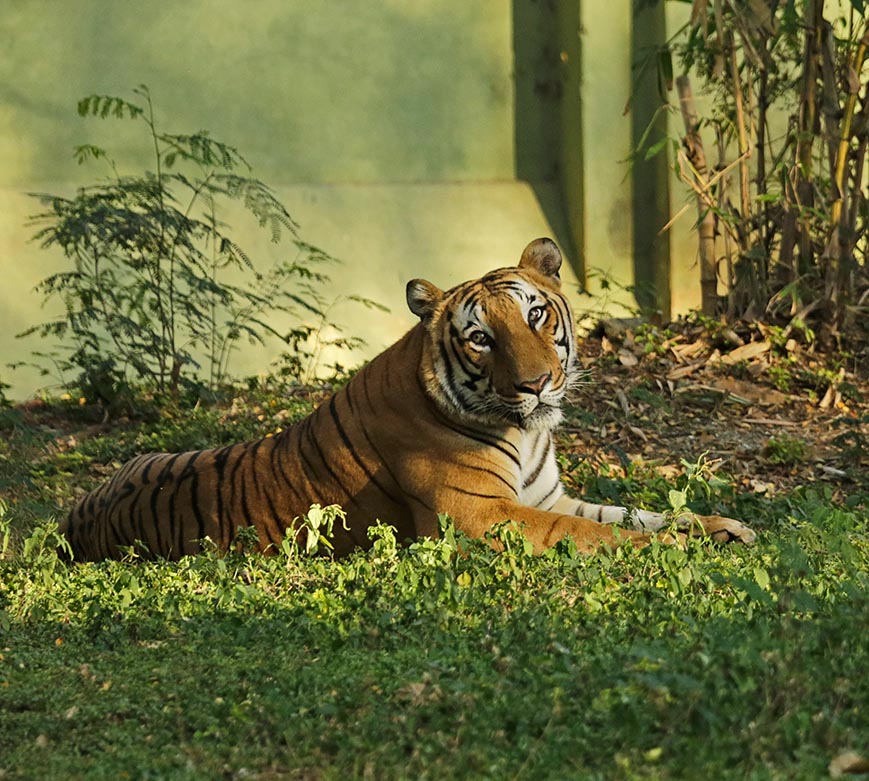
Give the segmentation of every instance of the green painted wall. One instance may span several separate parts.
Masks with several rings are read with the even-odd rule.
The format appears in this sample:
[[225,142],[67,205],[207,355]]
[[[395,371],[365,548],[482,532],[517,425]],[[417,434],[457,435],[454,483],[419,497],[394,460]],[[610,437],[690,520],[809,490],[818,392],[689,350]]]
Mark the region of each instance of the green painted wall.
[[[554,234],[570,257],[577,275],[568,269],[567,286],[574,294],[586,267],[593,290],[600,272],[632,281],[631,189],[624,162],[630,149],[630,122],[622,114],[630,83],[630,0],[559,0],[553,3],[533,0],[251,0],[233,3],[220,0],[7,0],[0,9],[0,269],[0,379],[13,384],[12,396],[28,396],[42,383],[33,371],[8,372],[6,362],[25,359],[36,342],[16,340],[13,335],[44,316],[32,286],[63,263],[62,256],[35,248],[24,222],[37,206],[25,193],[37,191],[67,193],[101,175],[99,167],[77,167],[71,153],[74,146],[89,141],[111,148],[122,170],[137,171],[149,162],[136,125],[79,118],[75,113],[76,99],[91,92],[125,95],[138,83],[148,83],[158,105],[158,119],[171,132],[210,130],[214,137],[238,147],[252,163],[257,176],[274,186],[302,227],[302,237],[345,261],[333,275],[335,294],[351,291],[375,298],[391,308],[389,316],[345,310],[338,318],[369,341],[368,356],[386,346],[413,323],[404,303],[404,284],[419,275],[445,287],[516,259],[529,239]],[[270,354],[245,350],[233,367],[238,374],[265,370]],[[243,238],[267,262],[276,249],[244,228]],[[576,306],[598,308],[613,297],[609,292],[599,299],[575,296]]]
[[0,98],[4,105],[4,137],[12,131],[19,141],[11,145],[5,137],[0,157],[6,182],[12,185],[79,177],[66,151],[87,132],[69,111],[78,95],[94,92],[118,93],[145,81],[174,125],[184,128],[206,126],[218,137],[233,140],[277,183],[508,179],[513,177],[511,28],[509,0],[358,2],[354,0],[254,0],[248,3],[213,0],[140,0],[134,3],[105,0],[7,0],[0,15],[4,49],[0,64]]

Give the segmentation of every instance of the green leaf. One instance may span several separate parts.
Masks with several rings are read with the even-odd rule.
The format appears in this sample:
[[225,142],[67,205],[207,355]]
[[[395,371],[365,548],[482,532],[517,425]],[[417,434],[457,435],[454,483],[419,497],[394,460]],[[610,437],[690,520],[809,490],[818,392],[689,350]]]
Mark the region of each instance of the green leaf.
[[685,491],[674,489],[670,489],[668,493],[668,499],[670,506],[674,512],[678,512],[686,506],[687,502],[687,495]]
[[77,104],[78,114],[83,117],[92,116],[104,119],[111,115],[117,118],[123,118],[125,114],[130,118],[135,118],[143,114],[144,110],[139,106],[118,97],[101,95],[91,95],[79,100]]
[[644,156],[645,159],[648,160],[660,154],[666,147],[670,141],[670,138],[664,137],[651,146],[646,149]]
[[106,157],[106,152],[103,148],[88,144],[76,146],[74,153],[74,158],[79,165],[80,165],[90,158],[95,160]]
[[770,578],[767,570],[759,566],[754,568],[754,575],[755,581],[760,588],[764,590],[768,590],[770,582]]
[[673,72],[672,55],[669,48],[664,48],[659,52],[658,63],[659,75],[667,92],[672,89],[674,79]]

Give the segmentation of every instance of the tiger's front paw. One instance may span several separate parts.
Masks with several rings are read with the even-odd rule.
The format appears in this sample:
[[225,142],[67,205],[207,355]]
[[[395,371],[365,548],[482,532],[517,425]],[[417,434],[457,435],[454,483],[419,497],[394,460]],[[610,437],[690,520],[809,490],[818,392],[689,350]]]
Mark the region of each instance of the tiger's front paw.
[[717,542],[736,542],[748,545],[752,544],[756,539],[756,533],[740,521],[720,516],[694,516],[686,531],[695,536],[707,536]]

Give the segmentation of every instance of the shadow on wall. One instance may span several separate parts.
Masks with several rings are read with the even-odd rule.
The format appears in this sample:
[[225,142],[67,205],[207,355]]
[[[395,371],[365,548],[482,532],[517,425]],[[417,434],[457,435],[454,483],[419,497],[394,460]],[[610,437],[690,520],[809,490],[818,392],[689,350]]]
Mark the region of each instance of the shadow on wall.
[[[578,237],[581,225],[571,225],[567,177],[581,177],[583,172],[569,170],[569,164],[564,157],[565,144],[564,131],[569,109],[566,92],[568,67],[578,69],[578,15],[575,21],[575,46],[562,46],[569,32],[559,28],[571,25],[562,9],[563,0],[543,0],[533,3],[522,0],[512,0],[515,99],[514,118],[516,178],[530,184],[556,238],[581,279],[582,265]],[[577,111],[574,120],[580,121]]]

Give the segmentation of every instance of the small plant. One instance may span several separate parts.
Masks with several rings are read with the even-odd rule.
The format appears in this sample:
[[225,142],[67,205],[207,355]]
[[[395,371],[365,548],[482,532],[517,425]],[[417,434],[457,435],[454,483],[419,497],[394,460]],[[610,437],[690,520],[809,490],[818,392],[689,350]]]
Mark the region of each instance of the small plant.
[[340,522],[345,531],[349,531],[344,510],[338,505],[329,505],[323,508],[318,504],[313,504],[305,516],[294,519],[294,524],[298,521],[298,526],[288,532],[281,544],[281,550],[288,559],[296,558],[300,552],[299,537],[303,537],[303,551],[305,555],[316,555],[321,547],[328,551],[335,550],[331,539],[334,535],[334,529],[336,521]]
[[[292,329],[284,338],[290,349],[281,353],[272,365],[273,374],[280,380],[288,380],[294,383],[308,385],[317,379],[318,371],[321,366],[324,349],[352,350],[363,345],[364,341],[360,337],[344,335],[343,330],[332,321],[334,310],[341,305],[347,303],[359,304],[369,309],[388,310],[380,304],[358,296],[337,296],[329,305],[321,305],[321,313],[315,324],[302,324]],[[348,373],[346,368],[337,362],[326,367],[331,373],[330,379],[342,380]]]
[[44,572],[45,583],[49,582],[52,574],[60,563],[58,553],[63,553],[67,559],[71,559],[73,554],[70,544],[66,537],[59,532],[57,523],[53,521],[48,521],[34,527],[28,536],[22,542],[21,558],[35,571]]
[[651,323],[641,323],[636,329],[634,335],[634,340],[637,345],[641,347],[645,355],[653,355],[657,357],[665,355],[669,349],[669,340],[676,334],[668,327],[663,328]]
[[394,563],[398,556],[398,543],[395,527],[379,521],[367,529],[367,538],[373,542],[369,555],[370,559],[377,565],[385,562]]
[[792,372],[787,366],[777,365],[770,365],[767,370],[767,376],[772,385],[780,391],[786,393],[791,391],[793,376]]
[[[108,161],[113,176],[104,183],[78,189],[76,196],[35,195],[47,209],[31,218],[35,238],[44,248],[59,247],[73,267],[45,279],[36,287],[46,301],[59,300],[65,309],[61,317],[29,328],[21,336],[32,334],[60,340],[56,351],[34,355],[53,364],[65,385],[71,370],[84,394],[109,406],[129,393],[130,383],[141,384],[176,397],[181,387],[206,383],[211,389],[226,380],[231,356],[242,338],[257,344],[275,336],[297,351],[308,332],[303,324],[283,334],[272,325],[276,313],[303,322],[308,315],[324,326],[329,311],[317,288],[328,279],[322,268],[334,258],[300,239],[297,224],[269,187],[254,177],[247,161],[235,148],[212,138],[205,130],[190,134],[167,133],[159,127],[149,90],[143,85],[133,91],[139,102],[94,94],[79,101],[78,112],[82,117],[126,119],[143,124],[147,143],[153,150],[153,169],[134,176],[121,174],[104,149],[89,144],[76,148],[77,161]],[[229,202],[239,202],[276,245],[288,237],[293,252],[265,269],[232,236],[221,215]],[[347,340],[342,346],[354,346],[357,341]]]
[[790,466],[802,463],[806,460],[808,453],[807,444],[803,439],[785,434],[769,437],[765,449],[765,456],[774,464]]
[[704,451],[693,463],[681,458],[682,465],[685,471],[682,488],[670,489],[668,493],[668,501],[670,508],[667,514],[672,518],[678,520],[680,516],[690,512],[687,504],[701,493],[705,499],[711,498],[715,492],[726,486],[727,482],[715,474],[715,462],[709,462]]
[[[576,311],[578,332],[584,333],[594,330],[604,320],[615,317],[622,318],[635,318],[642,314],[642,308],[631,303],[638,300],[636,295],[643,295],[635,286],[622,284],[607,270],[594,266],[587,271],[585,285],[580,286],[578,291],[581,295],[594,296],[596,306]],[[595,292],[590,292],[589,287],[593,288]]]
[[234,540],[234,550],[244,556],[256,552],[259,542],[259,537],[256,528],[252,526],[241,526],[236,529]]

